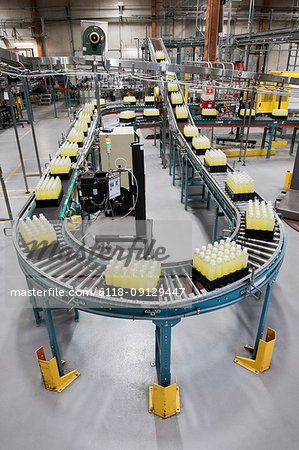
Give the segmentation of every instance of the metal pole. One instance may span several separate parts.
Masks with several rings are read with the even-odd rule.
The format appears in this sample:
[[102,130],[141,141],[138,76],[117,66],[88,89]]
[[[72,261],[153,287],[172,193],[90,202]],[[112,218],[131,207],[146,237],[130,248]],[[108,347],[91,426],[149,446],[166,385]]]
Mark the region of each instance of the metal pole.
[[64,79],[65,95],[65,103],[67,110],[68,117],[70,115],[69,110],[68,103],[67,88],[66,78],[64,75]]
[[156,325],[155,334],[155,362],[157,374],[158,382],[159,385],[165,387],[169,386],[171,383],[171,373],[170,369],[171,359],[171,330],[173,326],[180,322],[180,318],[175,320],[163,321],[152,321]]
[[257,351],[260,339],[262,339],[263,332],[264,330],[265,322],[268,310],[269,304],[270,299],[274,281],[271,281],[267,286],[261,314],[260,320],[256,337],[256,339],[252,356],[252,360],[256,358]]
[[51,79],[52,91],[52,95],[54,110],[54,117],[57,118],[57,110],[56,106],[55,91],[54,87],[55,83],[55,79],[54,77],[54,82],[52,85],[52,81]]
[[26,191],[26,193],[29,193],[29,188],[28,186],[26,172],[24,164],[22,152],[18,133],[16,120],[13,105],[13,101],[11,91],[7,81],[7,77],[6,75],[6,80],[10,106],[11,114],[13,122],[15,134],[20,160],[23,175]]
[[95,86],[95,94],[97,105],[98,122],[99,126],[102,126],[101,105],[100,107],[100,92],[98,80],[98,76],[96,72],[96,64],[94,61],[93,63],[94,80]]
[[[166,126],[167,114],[165,106],[163,109],[162,134],[162,167],[164,170],[167,166],[166,155]],[[166,99],[168,94],[166,85],[165,84],[164,99]]]
[[27,114],[27,121],[29,125],[29,114],[30,116],[29,110],[30,112],[30,107],[28,102],[27,93],[25,87],[25,81],[23,77],[22,82],[23,80],[23,86],[25,102]]
[[64,376],[64,372],[62,362],[58,345],[54,326],[51,310],[48,306],[49,305],[44,305],[43,310],[48,332],[53,357],[56,357],[56,361],[57,363],[60,376]]
[[218,220],[219,209],[218,204],[215,208],[215,216],[214,220],[213,233],[212,242],[214,243],[217,239]]
[[[40,177],[42,174],[42,170],[39,155],[37,143],[34,126],[33,123],[33,119],[30,108],[29,109],[29,117],[32,133],[33,140],[34,144],[35,152],[38,168],[39,173]],[[24,83],[26,92],[28,97],[30,96],[28,86],[28,81],[24,79]]]
[[157,141],[156,136],[156,125],[154,128],[154,145],[155,147],[157,142],[155,141]]
[[[251,93],[250,98],[250,104],[249,117],[247,127],[246,141],[245,144],[244,151],[243,166],[247,165],[246,164],[247,147],[248,145],[249,133],[251,124],[252,112],[253,102],[255,93],[254,89]],[[245,114],[243,115],[246,115],[246,110],[245,108]]]
[[[0,179],[5,202],[9,218],[9,220],[13,220],[13,217],[10,205],[9,199],[6,188],[5,182],[3,178],[2,168],[0,165]],[[2,218],[0,220],[3,221],[7,220],[8,219]]]

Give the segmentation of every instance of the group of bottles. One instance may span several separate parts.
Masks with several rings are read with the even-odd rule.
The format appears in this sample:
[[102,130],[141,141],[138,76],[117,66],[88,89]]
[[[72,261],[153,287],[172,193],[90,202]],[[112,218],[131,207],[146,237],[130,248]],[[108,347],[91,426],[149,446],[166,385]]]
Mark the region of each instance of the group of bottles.
[[[241,109],[239,113],[240,116],[244,116],[245,112],[245,109]],[[250,115],[250,109],[246,109],[246,117]],[[252,109],[251,112],[251,116],[255,116],[256,113],[254,109]]]
[[57,175],[57,177],[50,177],[45,179],[41,179],[35,189],[35,194],[36,200],[46,200],[55,199],[59,198],[62,188],[62,184],[60,179]]
[[259,202],[256,198],[254,201],[250,200],[247,205],[246,214],[246,228],[249,229],[273,231],[275,223],[274,210],[271,202],[270,201],[266,203],[263,201]]
[[228,173],[227,178],[227,185],[234,194],[243,193],[254,193],[255,189],[255,184],[253,179],[245,172],[234,172],[232,173]]
[[88,125],[91,121],[91,115],[89,111],[82,111],[79,113],[78,120],[81,121],[86,122]]
[[120,119],[123,120],[131,120],[135,119],[136,116],[135,111],[127,110],[120,112]]
[[74,142],[70,142],[66,141],[61,145],[60,150],[60,156],[66,156],[73,157],[77,156],[78,152],[78,144]]
[[210,141],[208,137],[206,136],[202,136],[202,135],[200,136],[194,136],[192,140],[192,144],[195,149],[209,149],[210,147]]
[[171,95],[171,103],[174,105],[181,105],[183,103],[183,99],[181,93],[177,92],[172,92]]
[[214,149],[216,150],[207,150],[205,153],[205,160],[209,166],[223,166],[227,164],[227,158],[223,151],[222,152],[219,148],[218,150]]
[[178,84],[175,82],[168,82],[168,92],[177,92],[178,90]]
[[95,108],[95,104],[93,100],[92,102],[85,103],[83,110],[84,112],[90,114],[88,115],[92,115]]
[[54,228],[52,224],[45,218],[43,214],[40,214],[38,218],[35,214],[32,218],[20,219],[19,223],[19,227],[20,233],[23,239],[30,250],[47,246],[57,241],[57,236]]
[[148,109],[144,109],[143,114],[146,117],[158,117],[160,114],[159,109],[155,108],[146,108]]
[[192,125],[185,125],[184,128],[184,136],[191,138],[192,137],[197,137],[199,134],[198,128],[196,126]]
[[50,166],[50,172],[52,175],[55,174],[68,174],[71,168],[71,162],[70,157],[66,156],[63,157],[57,156],[51,161]]
[[146,103],[154,103],[155,101],[155,97],[153,96],[145,96],[144,101]]
[[219,111],[214,108],[206,108],[202,109],[202,113],[201,111],[202,116],[217,116],[218,112]]
[[134,96],[126,96],[124,97],[123,98],[123,102],[126,103],[136,103],[136,97]]
[[201,249],[197,248],[195,249],[193,257],[193,267],[210,281],[220,278],[240,270],[246,268],[248,264],[248,254],[246,248],[242,249],[241,245],[237,244],[229,238],[225,240],[216,241],[213,245],[209,243],[207,247],[202,245]]
[[82,131],[83,133],[88,131],[88,125],[87,121],[79,120],[78,119],[75,123],[74,127],[76,131]]
[[175,114],[177,119],[180,120],[188,119],[188,111],[186,106],[176,106],[175,109]]
[[68,136],[69,141],[72,142],[83,142],[84,138],[84,134],[83,131],[77,131],[77,130],[73,128],[70,132]]
[[156,60],[159,61],[165,60],[165,56],[163,51],[162,50],[158,50],[155,52]]
[[288,110],[286,109],[273,109],[272,112],[272,116],[277,117],[287,117],[288,115]]
[[129,265],[125,265],[125,261],[118,261],[116,257],[107,266],[105,273],[106,284],[130,289],[149,289],[150,291],[157,286],[161,273],[161,263],[153,260],[137,260],[133,258]]

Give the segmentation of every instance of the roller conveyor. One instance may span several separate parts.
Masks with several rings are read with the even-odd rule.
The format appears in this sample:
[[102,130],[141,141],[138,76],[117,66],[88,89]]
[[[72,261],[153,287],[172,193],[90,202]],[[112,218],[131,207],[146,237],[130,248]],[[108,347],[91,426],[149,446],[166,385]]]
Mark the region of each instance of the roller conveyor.
[[[162,288],[164,293],[155,296],[112,296],[105,284],[104,273],[107,261],[92,252],[88,245],[84,245],[68,228],[66,220],[59,220],[55,226],[59,244],[35,258],[29,255],[20,238],[17,219],[14,230],[14,242],[22,269],[36,287],[45,289],[56,287],[64,291],[66,295],[58,299],[62,307],[72,307],[104,315],[129,318],[152,319],[181,317],[215,310],[244,299],[276,277],[282,261],[286,244],[285,233],[280,219],[277,215],[274,242],[268,242],[245,238],[244,214],[247,202],[233,202],[225,192],[226,173],[209,173],[203,163],[203,157],[197,156],[183,136],[184,125],[188,123],[195,125],[188,108],[188,121],[178,122],[175,117],[174,110],[165,88],[163,79],[161,79],[161,92],[168,110],[168,117],[171,129],[175,132],[182,149],[187,155],[191,163],[234,228],[232,236],[240,244],[248,248],[249,263],[254,270],[253,280],[249,283],[250,274],[243,279],[209,293],[198,287],[191,279],[191,261],[186,261],[163,265],[161,277],[157,289]],[[70,180],[64,183],[64,197],[59,208],[35,208],[34,195],[22,211],[19,218],[42,212],[48,218],[53,220],[61,218],[67,193],[77,176],[77,169],[89,152],[96,127],[96,116],[73,168],[73,174]],[[157,50],[163,50],[168,61],[168,55],[161,39],[152,39],[150,48],[153,61]],[[87,295],[79,295],[82,289],[93,291]],[[102,110],[109,114],[109,108],[107,104]],[[227,170],[234,171],[229,165]],[[173,293],[177,289],[181,294]],[[71,287],[75,294],[70,294]],[[165,295],[168,290],[171,294]]]

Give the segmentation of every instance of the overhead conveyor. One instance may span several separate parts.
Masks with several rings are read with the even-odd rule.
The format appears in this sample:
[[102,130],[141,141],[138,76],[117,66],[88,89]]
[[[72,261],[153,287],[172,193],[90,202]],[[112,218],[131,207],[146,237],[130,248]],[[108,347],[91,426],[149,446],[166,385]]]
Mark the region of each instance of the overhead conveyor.
[[[171,66],[165,47],[161,39],[151,39],[149,46],[153,63],[157,64],[155,57],[155,51],[164,51],[165,62],[160,63],[163,69],[163,74],[159,80],[160,92],[167,111],[167,119],[172,136],[177,142],[182,156],[198,175],[214,200],[217,209],[224,213],[231,225],[232,233],[230,237],[248,249],[250,272],[247,276],[224,287],[208,292],[193,282],[191,272],[192,262],[188,260],[162,264],[162,271],[158,287],[162,287],[161,294],[154,296],[118,295],[117,288],[113,294],[106,287],[104,274],[108,261],[77,233],[70,229],[67,214],[71,206],[73,188],[76,184],[78,169],[92,150],[97,125],[97,112],[94,113],[92,122],[77,159],[73,167],[73,176],[64,184],[64,197],[60,207],[51,211],[43,210],[44,215],[55,222],[55,229],[58,241],[54,249],[50,247],[37,255],[31,255],[20,236],[19,221],[36,213],[35,195],[33,193],[14,222],[13,238],[19,262],[28,282],[28,286],[55,293],[43,296],[39,306],[32,295],[31,300],[38,325],[40,312],[44,311],[53,355],[56,357],[60,376],[64,373],[51,313],[52,308],[64,308],[78,310],[111,317],[138,320],[152,320],[156,327],[156,353],[155,362],[157,370],[158,385],[164,388],[171,385],[170,359],[171,351],[171,330],[181,319],[221,309],[252,296],[259,299],[262,289],[267,288],[264,300],[253,353],[254,359],[263,333],[272,287],[282,263],[286,246],[286,234],[280,218],[275,214],[275,229],[273,242],[245,238],[245,202],[232,201],[225,191],[225,175],[221,173],[209,173],[204,164],[202,156],[198,156],[184,137],[183,131],[186,124],[195,125],[191,114],[180,88],[184,105],[188,112],[188,119],[184,121],[177,121],[167,90],[165,75],[166,66]],[[113,112],[113,104],[101,108],[101,115]],[[90,290],[88,295],[79,294],[83,290]],[[119,110],[124,106],[117,104],[115,108]],[[233,168],[228,165],[228,170],[234,172]],[[48,168],[42,176],[47,176]],[[54,295],[59,291],[62,295]]]

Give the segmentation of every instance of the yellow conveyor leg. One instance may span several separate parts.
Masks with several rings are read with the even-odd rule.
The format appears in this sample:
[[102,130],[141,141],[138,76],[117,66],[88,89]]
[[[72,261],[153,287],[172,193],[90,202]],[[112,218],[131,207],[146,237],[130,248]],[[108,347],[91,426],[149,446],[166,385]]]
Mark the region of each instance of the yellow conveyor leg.
[[180,412],[180,397],[179,388],[176,383],[166,387],[161,386],[154,383],[152,384],[154,385],[149,387],[149,412],[164,418],[170,417]]
[[46,389],[54,391],[61,392],[81,374],[76,370],[74,370],[62,376],[60,376],[56,359],[54,356],[50,361],[47,361],[45,355],[43,347],[41,347],[35,352],[38,360],[39,365]]
[[290,189],[291,182],[292,178],[292,173],[289,172],[291,171],[287,171],[284,185],[284,188]]
[[[273,351],[276,339],[276,331],[268,327],[265,341],[260,338],[256,356],[256,359],[252,359],[238,356],[234,359],[234,362],[251,371],[257,374],[266,370],[269,369]],[[246,346],[247,349],[251,349],[252,347]]]

